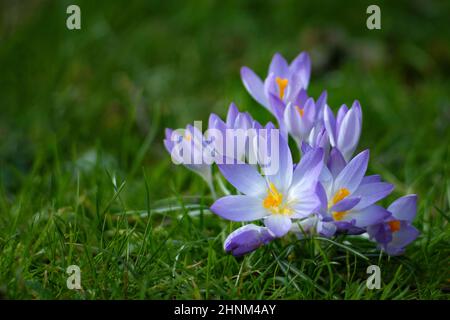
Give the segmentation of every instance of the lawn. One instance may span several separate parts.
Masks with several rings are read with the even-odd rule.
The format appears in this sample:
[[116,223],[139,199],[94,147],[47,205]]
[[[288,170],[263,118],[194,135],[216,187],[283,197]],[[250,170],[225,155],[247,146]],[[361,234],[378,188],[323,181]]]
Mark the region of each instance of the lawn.
[[[111,2],[34,0],[25,2],[5,1],[0,7],[0,298],[15,299],[450,299],[450,52],[449,3],[442,1],[381,1],[382,30],[367,30],[366,25],[368,1],[361,1],[345,7],[336,2],[294,1],[195,1],[189,2],[123,1]],[[231,100],[262,123],[275,119],[244,90],[238,70],[245,64],[263,76],[275,51],[292,60],[303,49],[310,53],[313,63],[311,83],[308,92],[315,98],[326,88],[331,109],[360,100],[365,119],[358,151],[371,148],[370,174],[378,173],[396,189],[382,204],[386,205],[399,196],[414,192],[420,197],[415,225],[422,233],[402,256],[392,257],[378,251],[371,241],[357,236],[340,236],[331,240],[319,237],[297,240],[294,236],[277,240],[240,259],[225,253],[222,244],[227,235],[242,224],[229,222],[208,211],[213,199],[207,185],[194,173],[173,164],[162,143],[165,127],[181,128],[197,119],[206,122],[211,111],[224,118]],[[66,29],[67,5],[78,4],[81,9],[81,30]],[[366,267],[375,264],[381,268],[381,290],[368,290]],[[68,290],[66,268],[76,264],[81,270],[81,290]]]

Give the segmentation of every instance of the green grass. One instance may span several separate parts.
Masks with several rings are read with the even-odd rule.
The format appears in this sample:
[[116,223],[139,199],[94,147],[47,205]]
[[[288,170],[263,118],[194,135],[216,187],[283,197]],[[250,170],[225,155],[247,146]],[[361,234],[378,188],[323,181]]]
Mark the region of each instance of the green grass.
[[[0,39],[0,297],[18,299],[335,299],[449,299],[450,286],[450,166],[450,106],[448,5],[443,2],[382,3],[382,31],[368,31],[365,27],[366,2],[344,8],[332,2],[320,6],[292,1],[262,3],[231,1],[168,4],[127,2],[105,5],[78,0],[82,11],[82,31],[68,31],[65,27],[65,8],[74,1],[32,1],[25,4],[4,3]],[[221,219],[207,211],[213,200],[203,180],[183,168],[173,165],[162,144],[164,127],[182,127],[195,120],[206,120],[211,111],[223,116],[231,100],[262,122],[272,118],[248,96],[239,79],[239,66],[248,65],[263,75],[273,53],[278,50],[291,60],[301,49],[311,52],[314,64],[310,92],[315,98],[324,88],[328,90],[330,105],[335,109],[358,98],[363,106],[364,124],[359,149],[371,148],[370,173],[379,173],[397,188],[383,205],[406,193],[419,194],[419,211],[414,224],[422,233],[402,257],[389,257],[376,250],[374,244],[360,237],[316,238],[299,241],[294,238],[280,239],[239,260],[223,252],[222,243],[229,232],[240,226]],[[366,289],[366,268],[373,263],[381,266],[382,287],[379,291]],[[66,289],[66,268],[74,263],[81,268],[82,291]]]

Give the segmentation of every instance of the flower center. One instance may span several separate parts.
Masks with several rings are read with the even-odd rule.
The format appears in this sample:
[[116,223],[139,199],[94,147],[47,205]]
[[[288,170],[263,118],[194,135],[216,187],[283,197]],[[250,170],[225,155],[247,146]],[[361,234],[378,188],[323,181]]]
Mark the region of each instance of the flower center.
[[296,106],[295,107],[297,111],[300,115],[302,118],[304,115],[304,109],[299,108],[301,107]]
[[[345,198],[350,194],[350,191],[349,190],[345,188],[342,188],[338,190],[333,197],[329,206],[330,207],[334,205]],[[346,215],[349,212],[347,211],[333,211],[332,214],[334,220],[339,221],[343,219]]]
[[288,79],[281,78],[277,76],[275,80],[278,86],[279,90],[279,95],[280,99],[283,99],[285,92],[285,90],[288,84]]
[[286,204],[283,204],[283,196],[277,189],[273,183],[269,184],[268,192],[266,197],[263,201],[263,206],[264,208],[269,210],[272,214],[280,214],[289,215],[293,212],[292,211]]
[[400,230],[400,221],[396,220],[391,221],[387,222],[391,231],[392,232],[396,232]]
[[185,133],[184,139],[189,142],[193,139],[192,138],[191,134],[187,133],[186,135]]

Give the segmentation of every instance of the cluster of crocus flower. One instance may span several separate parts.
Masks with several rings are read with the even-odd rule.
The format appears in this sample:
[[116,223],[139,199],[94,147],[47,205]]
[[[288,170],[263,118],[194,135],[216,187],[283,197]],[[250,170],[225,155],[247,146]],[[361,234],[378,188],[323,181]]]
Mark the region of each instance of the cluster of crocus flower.
[[[167,129],[164,143],[174,162],[183,164],[188,168],[201,175],[210,186],[215,197],[211,171],[211,165],[216,164],[222,175],[237,191],[234,195],[228,194],[216,200],[210,208],[212,212],[227,220],[242,222],[254,222],[238,228],[227,237],[224,244],[224,249],[236,256],[245,254],[289,233],[293,233],[299,238],[315,234],[328,237],[343,233],[352,235],[367,234],[379,247],[390,255],[402,254],[409,243],[416,239],[419,233],[412,225],[417,209],[417,195],[407,195],[396,200],[386,209],[377,204],[394,190],[394,185],[383,181],[379,175],[366,175],[369,159],[369,150],[365,150],[354,156],[362,130],[362,111],[360,103],[355,100],[349,109],[344,103],[335,115],[327,103],[327,94],[325,90],[316,100],[308,96],[307,90],[311,72],[311,62],[307,53],[302,52],[289,64],[279,53],[275,54],[270,64],[267,77],[263,80],[248,67],[241,68],[241,78],[246,89],[254,99],[273,114],[278,124],[278,128],[270,122],[263,126],[248,113],[239,111],[235,104],[231,104],[225,121],[215,114],[210,115],[207,132],[203,133],[195,127],[189,125],[184,131]],[[301,158],[298,163],[294,163],[289,143],[290,136],[298,147]],[[241,143],[234,143],[238,132],[243,133]],[[276,170],[267,165],[276,159]],[[275,152],[269,146],[276,144]],[[227,139],[216,139],[220,136]]]

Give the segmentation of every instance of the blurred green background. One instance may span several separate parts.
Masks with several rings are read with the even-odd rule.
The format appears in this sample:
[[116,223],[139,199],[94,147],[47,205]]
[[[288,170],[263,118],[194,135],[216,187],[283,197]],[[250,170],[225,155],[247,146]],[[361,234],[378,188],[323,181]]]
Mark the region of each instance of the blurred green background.
[[[77,261],[75,242],[114,251],[116,257],[126,257],[137,263],[114,236],[107,238],[105,232],[117,230],[112,217],[116,213],[145,210],[172,196],[202,196],[204,206],[210,204],[207,188],[200,179],[183,168],[173,166],[162,144],[165,127],[179,128],[196,120],[206,121],[212,111],[224,117],[231,100],[262,122],[274,119],[245,92],[238,70],[245,64],[264,77],[272,55],[279,51],[290,61],[303,49],[310,53],[313,64],[309,93],[316,98],[325,88],[328,92],[328,103],[335,110],[343,103],[350,104],[357,98],[362,104],[364,121],[359,150],[371,148],[370,171],[380,173],[397,187],[392,198],[410,192],[419,193],[421,205],[416,225],[424,234],[416,246],[416,262],[427,260],[420,282],[405,282],[412,288],[412,297],[439,297],[447,290],[450,201],[449,149],[450,133],[450,1],[376,1],[381,9],[382,30],[368,30],[366,9],[373,1],[214,1],[7,1],[0,2],[0,263],[0,295],[8,297],[86,297],[90,298],[165,297],[207,298],[234,296],[200,285],[181,289],[157,267],[159,274],[153,279],[147,265],[135,273],[147,271],[146,285],[155,291],[140,291],[139,286],[124,290],[123,266],[115,270],[110,260],[94,259],[100,269],[89,280],[92,287],[103,288],[80,296],[68,294],[61,286],[66,264]],[[218,256],[222,256],[221,241],[226,223],[211,215],[193,232],[190,225],[179,234],[180,242],[221,235],[221,239],[210,244]],[[66,9],[72,3],[81,7],[81,30],[68,30]],[[156,220],[151,238],[171,239],[170,228]],[[132,229],[146,241],[146,224],[139,219],[135,226],[128,220],[123,228]],[[329,289],[333,293],[305,293],[305,297],[345,297],[343,287]],[[184,265],[210,259],[207,249],[185,257]],[[120,273],[116,286],[100,285],[102,271],[106,279]],[[180,245],[173,243],[174,256],[160,258],[170,266]],[[292,293],[280,293],[279,297],[300,297]],[[202,283],[203,274],[193,277]],[[155,256],[149,243],[150,259]],[[259,298],[249,293],[246,298]]]

